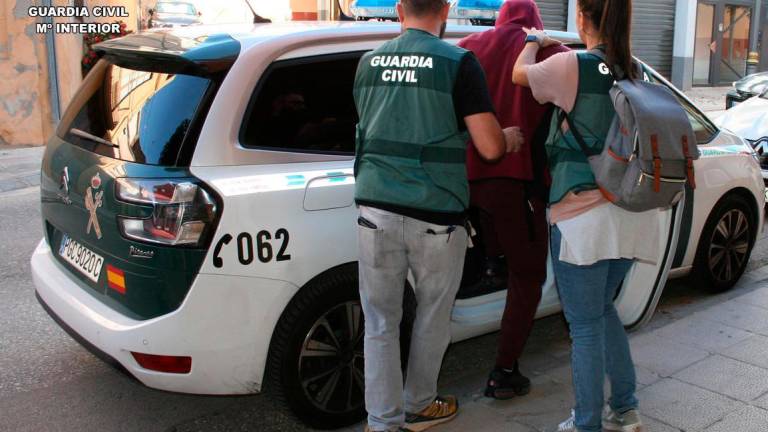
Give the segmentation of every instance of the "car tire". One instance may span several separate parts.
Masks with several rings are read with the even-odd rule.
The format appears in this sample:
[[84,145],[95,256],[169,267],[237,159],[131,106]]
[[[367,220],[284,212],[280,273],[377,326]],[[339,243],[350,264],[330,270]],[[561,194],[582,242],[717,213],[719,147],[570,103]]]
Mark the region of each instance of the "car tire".
[[692,273],[692,279],[696,286],[710,292],[717,293],[724,292],[732,288],[746,270],[755,240],[756,228],[755,211],[745,197],[735,194],[731,194],[722,198],[716,205],[704,227],[699,243]]
[[[289,304],[280,319],[273,335],[265,380],[266,391],[285,406],[305,424],[318,429],[335,429],[362,421],[366,413],[364,403],[363,347],[364,323],[359,293],[357,265],[346,265],[318,277],[302,289]],[[415,313],[415,298],[412,290],[407,288],[405,292],[403,318],[401,324],[401,357],[405,361],[410,345],[410,334]]]

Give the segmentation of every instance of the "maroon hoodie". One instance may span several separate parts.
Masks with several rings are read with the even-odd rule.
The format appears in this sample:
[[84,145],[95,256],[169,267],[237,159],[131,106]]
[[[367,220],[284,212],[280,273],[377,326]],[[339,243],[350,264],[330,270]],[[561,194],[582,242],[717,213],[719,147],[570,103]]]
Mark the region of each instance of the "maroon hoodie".
[[[507,0],[502,6],[494,29],[471,35],[459,42],[460,46],[474,52],[485,71],[489,89],[501,127],[519,126],[525,137],[525,143],[519,153],[507,154],[499,163],[491,164],[484,162],[474,146],[468,146],[467,170],[469,181],[487,178],[513,178],[521,180],[533,180],[534,176],[531,152],[531,139],[545,114],[548,106],[539,104],[533,97],[530,89],[512,84],[512,76],[514,65],[525,44],[525,33],[523,27],[543,29],[543,25],[538,8],[534,0]],[[541,62],[552,55],[567,50],[563,45],[540,50],[536,62]]]

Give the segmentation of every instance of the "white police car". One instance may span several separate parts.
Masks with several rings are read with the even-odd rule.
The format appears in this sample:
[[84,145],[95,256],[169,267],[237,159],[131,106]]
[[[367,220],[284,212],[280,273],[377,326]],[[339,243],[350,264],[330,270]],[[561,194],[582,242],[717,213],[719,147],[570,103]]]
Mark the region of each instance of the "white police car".
[[[146,386],[176,392],[222,395],[255,393],[267,388],[286,401],[295,414],[312,426],[327,427],[346,425],[363,417],[363,325],[357,285],[353,159],[356,116],[351,91],[358,58],[399,33],[399,26],[371,23],[329,24],[274,24],[220,28],[200,27],[137,34],[104,43],[97,48],[104,55],[76,94],[44,156],[41,192],[45,236],[31,258],[38,299],[55,320],[86,346],[117,362]],[[719,129],[680,93],[674,90],[689,113],[703,156],[696,163],[698,189],[689,192],[683,204],[661,214],[660,235],[659,265],[635,264],[616,301],[623,322],[631,328],[650,319],[668,277],[694,273],[703,288],[723,290],[732,286],[743,272],[763,221],[763,186],[759,166],[750,147],[738,137]],[[502,291],[456,301],[451,324],[454,342],[497,330],[506,297]],[[545,283],[538,317],[561,310],[552,278]],[[453,43],[479,28],[450,25],[445,37]],[[481,271],[468,264],[464,282],[472,284]],[[574,34],[554,33],[561,40],[577,43]],[[405,296],[406,309],[412,311],[412,296]],[[404,339],[412,314],[406,313]],[[654,73],[649,78],[671,86]]]

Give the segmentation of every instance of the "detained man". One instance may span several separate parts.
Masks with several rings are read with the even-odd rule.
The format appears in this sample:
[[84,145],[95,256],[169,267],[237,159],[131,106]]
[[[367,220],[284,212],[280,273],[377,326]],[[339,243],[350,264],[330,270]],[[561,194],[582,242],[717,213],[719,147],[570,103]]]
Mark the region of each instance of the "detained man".
[[[506,289],[507,295],[495,365],[488,378],[485,393],[488,398],[505,399],[528,394],[531,381],[520,372],[518,361],[521,356],[532,327],[535,314],[541,298],[541,289],[546,277],[546,262],[548,250],[548,226],[546,217],[547,189],[546,159],[544,146],[547,136],[551,106],[538,104],[529,88],[516,85],[510,79],[516,60],[527,43],[524,28],[543,28],[542,18],[534,0],[508,0],[503,4],[494,29],[466,37],[459,45],[474,52],[485,71],[497,116],[502,127],[514,125],[521,128],[525,140],[520,151],[505,156],[497,163],[488,163],[473,145],[467,150],[467,167],[471,193],[471,205],[480,209],[480,228],[488,264],[483,277],[467,294],[475,296]],[[539,50],[537,61],[541,61],[568,48],[558,45]],[[494,261],[501,261],[505,271],[501,271]],[[498,275],[507,275],[506,280]]]

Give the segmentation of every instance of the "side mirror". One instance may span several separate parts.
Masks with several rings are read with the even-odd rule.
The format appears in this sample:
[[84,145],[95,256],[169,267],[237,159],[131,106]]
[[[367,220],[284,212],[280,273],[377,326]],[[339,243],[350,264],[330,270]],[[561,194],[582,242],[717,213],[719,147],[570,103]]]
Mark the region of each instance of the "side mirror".
[[197,14],[197,16],[202,16],[202,12],[200,11],[198,11]]
[[272,23],[271,19],[265,18],[259,15],[254,13],[254,18],[253,23],[257,24],[266,23]]

